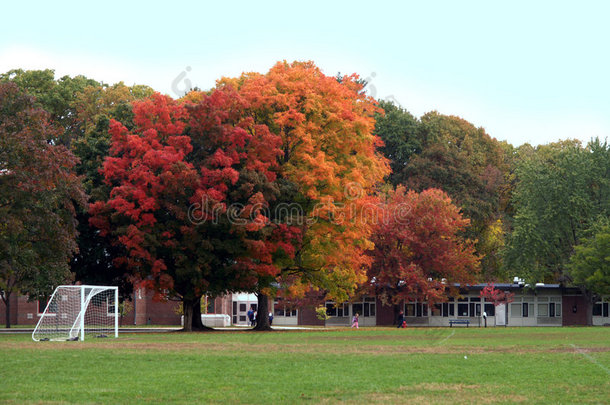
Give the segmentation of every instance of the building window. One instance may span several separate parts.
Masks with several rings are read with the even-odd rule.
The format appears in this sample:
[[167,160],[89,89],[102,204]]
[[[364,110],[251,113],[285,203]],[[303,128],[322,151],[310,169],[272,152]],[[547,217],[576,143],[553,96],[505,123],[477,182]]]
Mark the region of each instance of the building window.
[[373,302],[365,302],[364,305],[364,311],[363,316],[368,317],[372,317],[376,316],[375,305],[375,303]]
[[[38,301],[38,312],[39,314],[43,314],[49,302],[49,298],[41,300]],[[47,314],[52,315],[56,314],[57,310],[57,300],[53,300],[49,306]]]
[[113,316],[114,316],[115,312],[115,306],[114,293],[113,296],[107,296],[106,298],[107,310],[107,314]]
[[410,302],[405,304],[405,316],[410,317],[428,317],[428,303]]
[[511,303],[510,307],[511,317],[514,318],[518,318],[522,316],[522,303]]
[[337,316],[337,308],[335,304],[336,303],[328,302],[326,304],[326,314],[329,316]]
[[609,303],[607,302],[599,302],[593,305],[593,316],[608,317],[609,315]]
[[561,297],[538,297],[538,302],[537,307],[538,311],[537,316],[540,317],[562,317],[561,313],[562,309],[561,304]]
[[340,317],[349,317],[349,304],[347,303],[340,304],[338,305],[334,302],[326,302],[325,307],[326,305],[326,311],[327,315],[331,316]]
[[44,313],[44,311],[46,307],[48,301],[46,300],[38,300],[37,303],[38,308],[37,312],[40,314]]
[[[279,317],[296,317],[297,315],[297,310],[290,307],[283,303],[276,301],[275,300],[274,305],[274,316]],[[327,314],[328,312],[328,303],[326,307],[327,309]]]
[[538,306],[538,317],[547,317],[548,315],[548,304],[546,303],[539,303]]
[[493,304],[489,303],[485,303],[484,306],[484,310],[486,314],[488,317],[492,317],[495,316],[495,307]]
[[207,297],[207,302],[206,313],[209,314],[214,314],[215,312],[215,299],[210,297]]
[[452,298],[450,298],[449,303],[447,303],[443,304],[443,309],[444,309],[446,304],[448,308],[448,312],[444,310],[443,314],[443,316],[451,316],[451,317],[455,316],[455,308],[454,299]]
[[479,303],[471,302],[469,305],[469,310],[470,316],[477,316],[477,317],[481,316],[481,304]]
[[458,316],[467,317],[469,316],[469,310],[468,303],[462,303],[458,302]]
[[450,303],[435,304],[434,306],[430,307],[430,316],[446,317],[453,316],[454,316],[455,311],[455,307],[453,302],[448,302]]

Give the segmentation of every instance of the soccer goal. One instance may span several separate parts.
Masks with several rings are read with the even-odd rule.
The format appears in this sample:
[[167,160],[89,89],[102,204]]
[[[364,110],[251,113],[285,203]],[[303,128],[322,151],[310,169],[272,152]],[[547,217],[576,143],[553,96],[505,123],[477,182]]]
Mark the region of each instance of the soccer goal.
[[83,285],[65,285],[57,287],[50,298],[42,315],[32,335],[34,341],[50,340],[55,341],[78,340],[84,340],[86,335],[90,337],[118,337],[118,287]]

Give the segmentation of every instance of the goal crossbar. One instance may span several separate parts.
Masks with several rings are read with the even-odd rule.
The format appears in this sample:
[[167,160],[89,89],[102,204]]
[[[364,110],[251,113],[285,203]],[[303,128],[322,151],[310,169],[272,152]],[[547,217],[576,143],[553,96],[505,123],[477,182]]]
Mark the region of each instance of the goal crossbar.
[[110,286],[82,285],[63,285],[57,287],[46,304],[45,309],[32,334],[32,338],[36,341],[47,340],[55,340],[59,341],[84,339],[86,334],[97,337],[108,337],[112,335],[118,338],[118,287]]

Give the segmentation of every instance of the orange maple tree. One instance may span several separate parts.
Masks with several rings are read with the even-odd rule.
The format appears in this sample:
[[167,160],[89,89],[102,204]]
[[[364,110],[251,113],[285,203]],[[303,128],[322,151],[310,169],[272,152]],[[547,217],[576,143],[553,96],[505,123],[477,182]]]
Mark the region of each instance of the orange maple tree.
[[[374,101],[365,95],[356,75],[346,76],[340,82],[334,77],[326,76],[311,62],[279,62],[266,74],[248,73],[234,79],[221,79],[219,86],[234,86],[249,103],[252,116],[257,122],[265,125],[281,138],[282,155],[279,160],[278,181],[284,191],[277,203],[298,204],[299,213],[271,219],[282,222],[297,223],[301,236],[298,240],[292,260],[278,264],[282,272],[272,280],[277,281],[291,294],[301,294],[312,286],[320,287],[332,298],[342,301],[366,278],[366,270],[371,258],[364,253],[373,247],[370,240],[372,225],[366,216],[376,209],[375,188],[389,172],[388,162],[376,152],[381,142],[374,134],[374,113],[379,111]],[[269,285],[271,280],[261,280],[260,286]]]

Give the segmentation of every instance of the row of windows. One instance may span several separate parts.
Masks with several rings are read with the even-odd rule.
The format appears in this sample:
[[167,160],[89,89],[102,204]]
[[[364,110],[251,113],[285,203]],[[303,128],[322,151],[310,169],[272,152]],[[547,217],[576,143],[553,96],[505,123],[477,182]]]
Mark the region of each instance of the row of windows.
[[[429,316],[451,317],[456,316],[456,306],[454,302],[436,304],[430,308],[430,315],[429,312],[428,304],[424,303],[406,303],[404,312],[406,317],[425,317]],[[474,302],[457,302],[457,316],[462,317],[478,317],[482,315],[481,309],[482,307],[488,316],[495,316],[495,308],[493,304],[487,303],[483,304]]]
[[297,309],[296,309],[289,307],[278,301],[274,301],[274,317],[296,317],[297,315]]
[[346,303],[341,304],[337,304],[333,302],[326,302],[325,306],[327,315],[333,317],[348,317],[357,313],[362,316],[367,317],[371,317],[376,316],[376,309],[375,298],[367,297],[361,302],[351,303],[351,315],[350,312],[350,304]]
[[561,317],[562,304],[553,302],[548,303],[537,303],[537,312],[534,316],[534,303],[511,303],[510,316],[513,318],[518,318],[522,317],[524,318],[537,316],[538,317]]
[[532,297],[515,298],[515,302],[510,304],[510,314],[511,318],[545,317],[562,317],[562,310],[561,297],[536,297],[536,300]]
[[[465,297],[457,300],[457,313],[455,300],[451,299],[449,303],[435,304],[430,310],[430,315],[427,303],[406,303],[404,312],[406,317],[424,317],[431,316],[450,317],[454,316],[463,317],[480,317],[482,308],[488,317],[495,316],[495,306],[490,303],[482,303],[480,297]],[[526,302],[514,302],[510,304],[510,317],[561,317],[561,297],[537,297],[537,312],[535,316],[534,311],[534,298],[528,298],[522,299]],[[606,315],[608,310],[606,302]],[[522,301],[520,297],[517,301]]]

